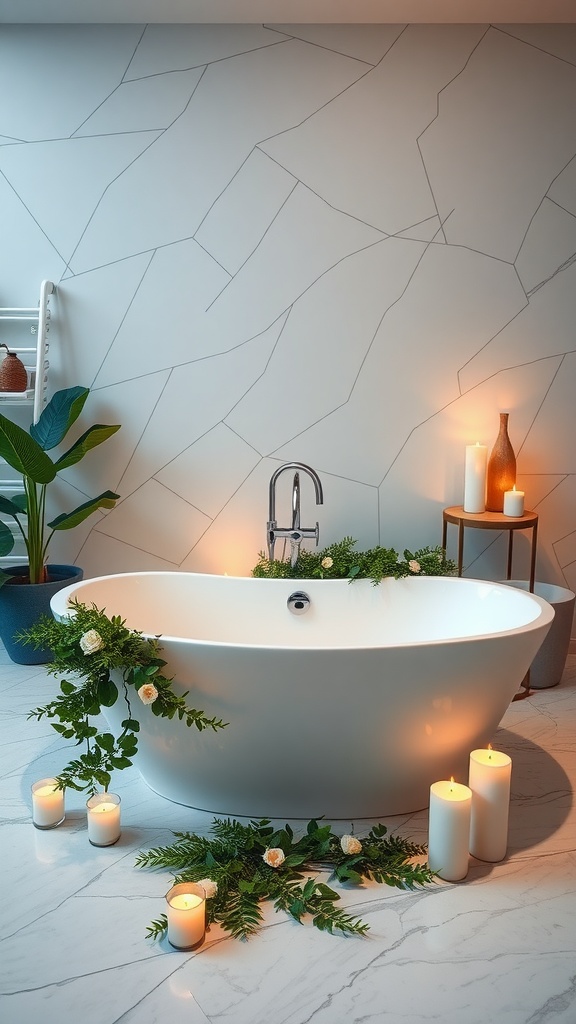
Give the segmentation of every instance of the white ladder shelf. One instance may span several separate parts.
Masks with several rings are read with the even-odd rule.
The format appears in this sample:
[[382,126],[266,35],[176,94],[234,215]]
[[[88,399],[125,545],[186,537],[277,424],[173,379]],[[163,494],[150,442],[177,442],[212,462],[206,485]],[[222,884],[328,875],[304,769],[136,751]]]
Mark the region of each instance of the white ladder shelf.
[[[10,351],[17,354],[26,367],[28,374],[28,388],[22,392],[0,392],[0,412],[3,412],[5,406],[32,406],[32,422],[37,422],[46,403],[49,360],[50,298],[56,291],[55,285],[48,279],[41,282],[39,304],[34,307],[0,307],[0,341],[6,343]],[[30,324],[30,333],[36,337],[36,344],[30,345],[19,343],[14,344],[2,328],[2,323],[13,324]],[[0,479],[0,492],[8,497],[22,491],[22,485],[17,479]],[[23,561],[23,556],[16,553],[0,557],[0,565],[7,565]],[[21,537],[14,522],[11,520],[5,524],[13,529],[17,540]],[[0,471],[4,461],[0,460]]]

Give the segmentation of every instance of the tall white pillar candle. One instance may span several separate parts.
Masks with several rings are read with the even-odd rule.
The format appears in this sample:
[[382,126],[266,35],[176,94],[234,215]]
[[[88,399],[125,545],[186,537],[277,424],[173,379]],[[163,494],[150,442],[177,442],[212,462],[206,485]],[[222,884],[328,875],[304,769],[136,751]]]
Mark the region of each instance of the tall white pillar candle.
[[523,516],[524,512],[524,500],[525,496],[524,492],[518,490],[514,487],[511,491],[504,492],[503,503],[503,514],[510,517],[514,517],[518,518]]
[[485,749],[471,751],[469,767],[469,786],[472,792],[472,802],[470,836],[470,851],[474,857],[483,861],[496,862],[504,858],[507,848],[511,774],[511,758],[503,752]]
[[470,513],[480,513],[485,511],[486,493],[487,447],[478,443],[466,446],[465,461],[464,499],[463,510]]
[[472,795],[469,787],[450,780],[433,783],[430,789],[428,860],[429,868],[447,881],[457,881],[466,877],[468,871],[471,800]]
[[109,846],[117,842],[121,833],[120,799],[118,795],[106,792],[93,795],[87,802],[88,838],[91,844],[95,846]]
[[175,949],[191,949],[201,944],[205,936],[205,891],[202,886],[196,883],[179,883],[171,888],[166,895],[167,907],[167,921],[168,925],[167,936],[169,942]]
[[33,823],[36,828],[43,829],[49,829],[61,824],[65,817],[64,802],[65,798],[63,790],[57,788],[57,780],[53,778],[46,778],[35,783],[31,786],[33,814]]

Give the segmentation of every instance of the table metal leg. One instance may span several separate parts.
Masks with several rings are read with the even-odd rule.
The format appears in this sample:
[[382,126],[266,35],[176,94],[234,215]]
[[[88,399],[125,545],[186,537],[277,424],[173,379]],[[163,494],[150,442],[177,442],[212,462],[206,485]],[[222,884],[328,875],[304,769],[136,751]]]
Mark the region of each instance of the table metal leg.
[[513,537],[514,535],[512,530],[509,531],[508,544],[507,571],[506,579],[509,580],[512,578],[512,569],[513,547]]
[[458,542],[458,576],[462,577],[463,561],[464,533],[464,525],[463,521],[460,521],[458,529],[459,529]]
[[530,592],[534,593],[536,556],[537,546],[537,532],[538,522],[536,521],[533,526],[532,531],[531,563],[530,564]]

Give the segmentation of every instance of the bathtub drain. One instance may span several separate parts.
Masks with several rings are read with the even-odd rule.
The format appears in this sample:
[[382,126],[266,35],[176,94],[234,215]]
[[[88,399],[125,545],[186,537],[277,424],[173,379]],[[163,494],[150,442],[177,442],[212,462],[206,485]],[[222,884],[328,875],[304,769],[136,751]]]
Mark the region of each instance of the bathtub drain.
[[305,613],[309,609],[311,602],[309,596],[304,592],[298,591],[292,593],[287,600],[287,606],[290,612],[295,615],[300,615]]

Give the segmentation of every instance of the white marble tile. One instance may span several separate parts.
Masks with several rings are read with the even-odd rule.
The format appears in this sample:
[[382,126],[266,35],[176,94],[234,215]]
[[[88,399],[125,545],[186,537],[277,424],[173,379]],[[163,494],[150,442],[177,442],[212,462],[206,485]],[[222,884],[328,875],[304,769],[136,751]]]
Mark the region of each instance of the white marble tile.
[[[572,106],[576,81],[576,67],[490,27],[460,75],[452,80],[440,97],[438,116],[420,139],[420,147],[441,219],[449,217],[444,230],[450,244],[464,245],[508,261],[513,261],[521,245],[530,220],[554,178],[574,155],[572,144],[561,123]],[[536,149],[532,142],[537,136],[540,142]]]
[[138,130],[154,131],[166,128],[184,109],[201,77],[202,68],[189,71],[174,71],[135,81],[124,81],[112,93],[80,127],[75,133],[75,137]]
[[[497,341],[494,337],[461,367],[459,377],[463,391],[467,391],[479,384],[497,371],[524,364],[530,360],[556,355],[571,351],[573,344],[571,326],[576,310],[575,286],[576,268],[569,266],[561,273],[557,274],[531,296],[528,304],[508,323],[504,324]],[[546,325],[554,314],[557,331],[552,337]]]
[[549,197],[563,208],[576,215],[576,156],[567,165],[552,183],[548,193]]
[[212,518],[218,515],[259,461],[259,456],[256,450],[221,422],[158,472],[155,479]]
[[[67,262],[71,257],[102,196],[111,183],[145,151],[159,135],[160,131],[141,131],[91,137],[67,139],[36,143],[33,147],[28,145],[6,147],[0,154],[0,168],[37,223]],[[81,191],[75,186],[79,179],[84,183]]]
[[142,36],[128,68],[126,78],[130,80],[170,72],[175,68],[180,69],[201,66],[274,44],[285,39],[284,35],[275,29],[270,30],[255,24],[226,25],[198,24],[191,25],[149,24]]
[[[146,257],[148,266],[139,288],[135,293],[102,364],[95,381],[97,388],[177,366],[198,357],[227,350],[226,338],[219,338],[212,348],[199,348],[198,332],[203,320],[206,307],[219,293],[231,277],[191,238],[167,246]],[[154,301],[149,301],[152,293]]]
[[369,64],[377,64],[394,43],[405,27],[400,24],[326,24],[282,25],[274,23],[273,28],[295,38],[307,41],[315,45],[365,61]]
[[[139,25],[4,25],[0,42],[0,79],[2,92],[10,85],[14,102],[4,108],[0,120],[0,129],[2,133],[21,140],[35,141],[69,136],[106,98],[115,87],[129,63],[142,31]],[[100,47],[104,47],[108,59],[102,60]],[[71,88],[71,83],[80,83],[82,87]],[[27,55],[24,59],[20,47],[24,47]],[[36,73],[33,77],[29,72],[33,65]]]
[[544,283],[570,260],[576,251],[576,217],[545,197],[531,223],[515,263],[520,278],[527,293]]
[[[308,921],[301,927],[267,907],[262,931],[246,944],[227,938],[218,927],[211,927],[204,946],[192,954],[173,951],[165,940],[155,944],[144,937],[148,923],[162,911],[171,873],[165,870],[135,869],[136,852],[171,842],[173,831],[208,831],[213,815],[170,803],[148,790],[135,768],[117,774],[112,786],[122,796],[122,836],[114,847],[99,850],[88,844],[83,794],[68,793],[65,824],[46,833],[32,828],[28,785],[42,766],[49,775],[67,757],[63,748],[50,751],[40,723],[25,721],[26,697],[36,696],[39,685],[55,686],[42,667],[13,666],[0,656],[0,688],[11,695],[19,675],[23,700],[8,715],[19,733],[5,738],[4,753],[25,747],[25,728],[34,747],[46,747],[30,765],[15,759],[2,783],[2,805],[19,812],[0,822],[4,855],[1,879],[3,909],[0,948],[3,964],[2,1003],[9,1020],[33,1021],[42,1016],[67,1024],[116,1024],[153,1024],[169,1017],[178,1024],[205,1024],[231,1018],[235,1024],[261,1024],[271,1018],[282,1024],[330,1024],[343,1020],[424,1022],[434,1018],[446,1024],[484,1024],[488,1016],[508,1024],[535,1022],[573,1024],[576,1002],[572,978],[576,944],[573,921],[576,910],[575,814],[571,790],[576,776],[576,759],[572,739],[576,722],[576,653],[573,648],[562,684],[510,705],[494,743],[512,754],[513,775],[508,856],[501,864],[485,864],[471,858],[468,878],[456,885],[442,881],[410,893],[374,884],[340,888],[342,905],[371,925],[364,939],[318,933]],[[427,838],[427,811],[386,820],[389,827],[422,843]],[[355,832],[361,838],[373,822],[356,821]]]
[[[151,470],[156,473],[223,419],[261,373],[277,340],[281,325],[273,324],[269,330],[229,352],[175,368],[149,416],[141,441],[119,484],[122,495],[129,495],[146,481]],[[160,515],[165,525],[166,520]]]
[[[186,110],[145,154],[111,185],[99,206],[72,260],[75,273],[193,235],[204,217],[257,143],[274,133],[281,132],[302,121],[365,72],[364,63],[294,40],[263,47],[210,65]],[[154,197],[142,217],[141,189]],[[217,132],[214,128],[214,103],[221,101]],[[192,157],[189,140],[194,139]]]
[[254,149],[222,194],[210,210],[195,235],[196,241],[204,248],[231,274],[235,274],[256,248],[274,218],[296,185],[296,179],[258,149]]
[[435,26],[409,25],[376,67],[291,131],[278,133],[263,144],[263,149],[288,170],[334,206],[385,232],[394,234],[438,213],[416,139],[436,117],[438,94],[462,69],[485,30],[483,26]]

